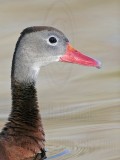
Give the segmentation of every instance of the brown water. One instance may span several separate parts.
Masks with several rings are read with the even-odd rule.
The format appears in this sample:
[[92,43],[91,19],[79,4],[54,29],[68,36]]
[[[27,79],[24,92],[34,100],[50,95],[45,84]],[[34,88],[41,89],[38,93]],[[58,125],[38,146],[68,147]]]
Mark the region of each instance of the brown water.
[[11,104],[10,87],[10,73],[12,56],[16,42],[20,32],[27,26],[40,25],[48,25],[56,27],[64,32],[69,38],[74,47],[83,52],[102,61],[103,65],[102,69],[90,68],[71,64],[55,63],[41,69],[38,79],[38,83],[37,85],[40,108],[46,133],[46,147],[48,151],[48,157],[65,151],[61,157],[54,158],[57,160],[104,160],[120,160],[120,52],[120,33],[119,35],[120,27],[120,20],[119,22],[120,9],[119,11],[120,1],[114,0],[99,1],[93,0],[66,0],[62,1],[56,0],[48,0],[44,1],[40,0],[29,1],[1,0],[0,3],[0,60],[0,128],[2,128],[7,119],[10,109]]

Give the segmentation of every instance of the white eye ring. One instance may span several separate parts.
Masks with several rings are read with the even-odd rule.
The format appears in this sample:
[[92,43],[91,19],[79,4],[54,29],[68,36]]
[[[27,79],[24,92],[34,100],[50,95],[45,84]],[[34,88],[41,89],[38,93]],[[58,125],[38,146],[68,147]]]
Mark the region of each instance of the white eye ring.
[[56,46],[58,42],[58,38],[57,37],[53,35],[54,36],[50,36],[47,40],[47,43],[52,46]]

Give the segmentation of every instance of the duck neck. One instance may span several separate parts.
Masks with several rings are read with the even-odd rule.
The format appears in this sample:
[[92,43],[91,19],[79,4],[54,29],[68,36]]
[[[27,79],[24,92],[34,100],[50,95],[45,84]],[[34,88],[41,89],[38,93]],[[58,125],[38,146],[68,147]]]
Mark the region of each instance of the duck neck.
[[18,42],[21,40],[18,40],[14,54],[12,63],[11,80],[12,98],[12,111],[9,120],[11,121],[15,120],[15,122],[18,122],[27,126],[30,128],[31,127],[38,129],[39,129],[40,126],[42,130],[42,128],[41,117],[39,113],[39,108],[38,104],[36,88],[35,89],[36,80],[39,70],[39,66],[35,65],[31,60],[32,58],[29,57],[29,53],[26,48],[25,49],[23,44],[23,46],[20,44],[24,42]]
[[16,80],[12,80],[11,84],[12,92],[12,109],[11,114],[9,120],[11,121],[15,120],[15,122],[18,122],[27,126],[31,127],[36,128],[36,129],[40,127],[42,128],[41,117],[39,113],[39,109],[37,97],[37,94],[35,86],[35,82],[17,82]]
[[46,147],[45,146],[44,141],[45,143],[45,135],[39,110],[38,102],[37,98],[37,94],[35,86],[35,82],[19,82],[14,79],[13,78],[11,82],[12,96],[12,108],[11,113],[8,120],[10,120],[9,121],[3,129],[2,131],[2,135],[6,136],[11,137],[11,140],[12,144],[16,146],[16,145],[21,147],[23,151],[24,150],[29,150],[30,152],[30,154],[36,154]]
[[3,129],[2,134],[3,135],[13,138],[11,140],[14,146],[15,145],[22,147],[22,149],[28,150],[33,154],[35,154],[41,151],[45,146],[44,141],[45,143],[45,135],[42,123],[41,117],[39,112],[39,108],[37,100],[37,95],[35,87],[35,83],[27,83],[17,82],[16,80],[12,80],[11,86],[12,88],[12,108],[11,113],[8,120],[10,120],[9,121]]

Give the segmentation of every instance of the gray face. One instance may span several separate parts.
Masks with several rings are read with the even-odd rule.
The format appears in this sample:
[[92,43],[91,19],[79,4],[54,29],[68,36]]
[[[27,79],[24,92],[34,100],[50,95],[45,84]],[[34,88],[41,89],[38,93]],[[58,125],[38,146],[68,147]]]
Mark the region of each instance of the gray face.
[[57,57],[59,57],[64,54],[65,54],[66,46],[68,41],[66,37],[62,34],[59,32],[52,30],[53,31],[43,30],[43,31],[33,32],[25,35],[22,41],[24,41],[25,47],[29,48],[30,52],[28,52],[33,54],[31,56],[34,60],[34,57],[36,62],[36,57],[39,61],[41,66],[44,65],[45,65],[46,60],[49,63],[58,59]]
[[49,28],[47,27],[41,30],[38,28],[39,30],[34,31],[34,30],[29,33],[25,33],[25,31],[23,31],[15,52],[13,64],[14,67],[13,68],[14,71],[13,76],[14,78],[20,81],[24,81],[32,79],[35,79],[38,73],[40,67],[48,64],[55,61],[58,61],[60,56],[65,54],[66,49],[68,41],[68,40],[64,35],[63,33],[53,28]]

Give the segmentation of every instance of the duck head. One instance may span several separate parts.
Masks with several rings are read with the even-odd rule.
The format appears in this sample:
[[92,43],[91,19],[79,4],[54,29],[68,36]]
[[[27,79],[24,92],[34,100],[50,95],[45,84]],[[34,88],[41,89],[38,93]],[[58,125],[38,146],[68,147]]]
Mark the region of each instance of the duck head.
[[34,80],[37,76],[39,70],[41,66],[44,66],[52,62],[58,61],[63,62],[75,63],[76,64],[88,66],[93,66],[99,68],[100,68],[101,64],[99,61],[85,55],[73,48],[70,43],[66,36],[60,31],[52,27],[40,26],[36,27],[31,27],[27,28],[22,32],[20,37],[17,42],[15,50],[13,59],[12,76],[13,77],[19,81]]

